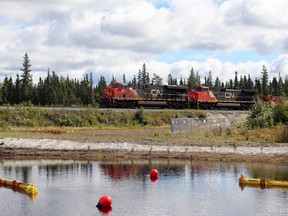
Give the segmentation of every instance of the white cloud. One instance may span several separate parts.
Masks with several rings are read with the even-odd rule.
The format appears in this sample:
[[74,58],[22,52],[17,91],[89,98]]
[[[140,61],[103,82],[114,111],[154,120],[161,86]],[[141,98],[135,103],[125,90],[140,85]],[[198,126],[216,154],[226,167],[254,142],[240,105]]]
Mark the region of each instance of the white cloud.
[[274,77],[278,77],[279,73],[282,77],[283,78],[285,78],[285,75],[288,75],[288,54],[284,55],[281,55],[276,59],[272,62],[271,66],[270,77],[270,79],[272,74]]
[[[59,75],[82,78],[84,73],[91,71],[98,76],[105,75],[109,80],[114,74],[120,81],[124,72],[127,79],[132,79],[145,62],[152,77],[154,73],[162,76],[165,82],[169,73],[178,78],[188,78],[192,66],[202,77],[207,76],[210,69],[213,73],[213,80],[218,76],[222,80],[234,79],[234,71],[253,77],[259,76],[263,65],[271,70],[271,77],[280,72],[284,77],[287,72],[288,28],[288,15],[286,11],[288,0],[277,0],[273,2],[266,0],[228,0],[224,1],[210,0],[107,0],[103,1],[85,0],[52,0],[48,1],[28,0],[2,0],[0,11],[0,76],[11,75],[15,76],[21,66],[24,53],[28,52],[32,65],[32,71],[36,80],[40,76],[46,76],[48,67]],[[244,62],[220,61],[217,53],[229,52],[233,53],[238,50],[253,50],[260,55],[274,53],[280,56],[272,62],[255,60]],[[169,52],[181,52],[181,50],[191,50],[200,54],[205,59],[185,58],[172,63],[156,61],[160,55]],[[205,56],[202,51],[216,52],[213,56]],[[165,2],[164,7],[158,7]]]

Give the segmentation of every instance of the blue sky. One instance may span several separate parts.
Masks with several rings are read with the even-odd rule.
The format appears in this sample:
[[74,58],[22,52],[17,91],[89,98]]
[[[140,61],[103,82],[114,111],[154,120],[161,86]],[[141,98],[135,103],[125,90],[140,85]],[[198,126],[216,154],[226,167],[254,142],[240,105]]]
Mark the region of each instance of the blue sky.
[[231,53],[230,52],[212,51],[195,51],[184,49],[185,50],[170,51],[158,56],[157,60],[168,63],[174,63],[182,60],[203,62],[208,58],[216,58],[223,62],[230,62],[235,64],[239,63],[243,63],[251,61],[256,61],[254,62],[261,61],[272,62],[277,56],[278,55],[274,53],[263,55],[261,55],[253,51],[249,50],[237,50]]
[[192,67],[198,71],[203,80],[211,69],[213,79],[219,77],[221,81],[227,81],[233,77],[236,70],[241,75],[249,75],[253,78],[261,76],[262,65],[266,65],[271,79],[280,73],[283,78],[288,74],[288,0],[275,0],[272,5],[270,0],[123,0],[109,0],[105,1],[85,0],[52,0],[48,1],[22,0],[5,1],[1,1],[0,16],[0,83],[7,76],[15,77],[22,65],[24,55],[27,51],[31,61],[33,78],[36,83],[40,76],[46,77],[48,69],[54,71],[60,76],[67,76],[82,79],[85,73],[92,73],[96,80],[103,74],[109,83],[113,75],[117,80],[121,81],[124,73],[128,80],[133,78],[145,62],[151,78],[154,73],[162,77],[165,83],[169,74],[178,79],[188,77]]

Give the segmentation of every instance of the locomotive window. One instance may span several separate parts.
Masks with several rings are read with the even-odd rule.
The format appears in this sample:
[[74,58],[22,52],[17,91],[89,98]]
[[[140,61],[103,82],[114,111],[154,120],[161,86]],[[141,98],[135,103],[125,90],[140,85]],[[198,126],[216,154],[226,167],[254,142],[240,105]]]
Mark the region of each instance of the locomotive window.
[[112,85],[112,88],[115,88],[113,89],[118,88],[118,84],[115,83]]

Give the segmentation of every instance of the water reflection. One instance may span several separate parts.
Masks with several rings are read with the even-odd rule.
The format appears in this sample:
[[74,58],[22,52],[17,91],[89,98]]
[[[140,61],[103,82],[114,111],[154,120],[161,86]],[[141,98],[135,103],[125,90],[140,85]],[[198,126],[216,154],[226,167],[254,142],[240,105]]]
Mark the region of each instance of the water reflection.
[[[34,183],[39,190],[39,194],[33,203],[23,195],[0,187],[0,212],[4,215],[63,215],[91,215],[104,214],[95,207],[100,197],[107,194],[113,198],[113,207],[105,213],[119,215],[240,215],[263,215],[285,215],[288,198],[288,190],[279,190],[240,187],[238,181],[241,174],[253,178],[261,177],[267,179],[288,180],[288,174],[287,165],[247,163],[233,163],[198,161],[141,160],[113,161],[32,160],[3,160],[0,164],[0,178],[13,179],[24,182]],[[151,181],[149,173],[152,168],[158,169],[159,173],[158,179]],[[20,203],[18,205],[8,206],[12,202]],[[245,202],[250,199],[250,203]]]

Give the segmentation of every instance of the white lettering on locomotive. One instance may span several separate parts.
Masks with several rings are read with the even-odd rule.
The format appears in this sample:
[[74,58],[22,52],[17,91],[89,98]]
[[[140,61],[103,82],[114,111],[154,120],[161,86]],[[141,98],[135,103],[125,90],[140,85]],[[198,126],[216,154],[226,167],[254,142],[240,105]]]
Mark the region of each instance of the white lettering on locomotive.
[[152,96],[156,96],[157,98],[158,95],[162,95],[161,91],[157,89],[151,89],[151,94]]
[[226,92],[225,94],[225,98],[235,98],[235,97],[234,93],[230,92]]

